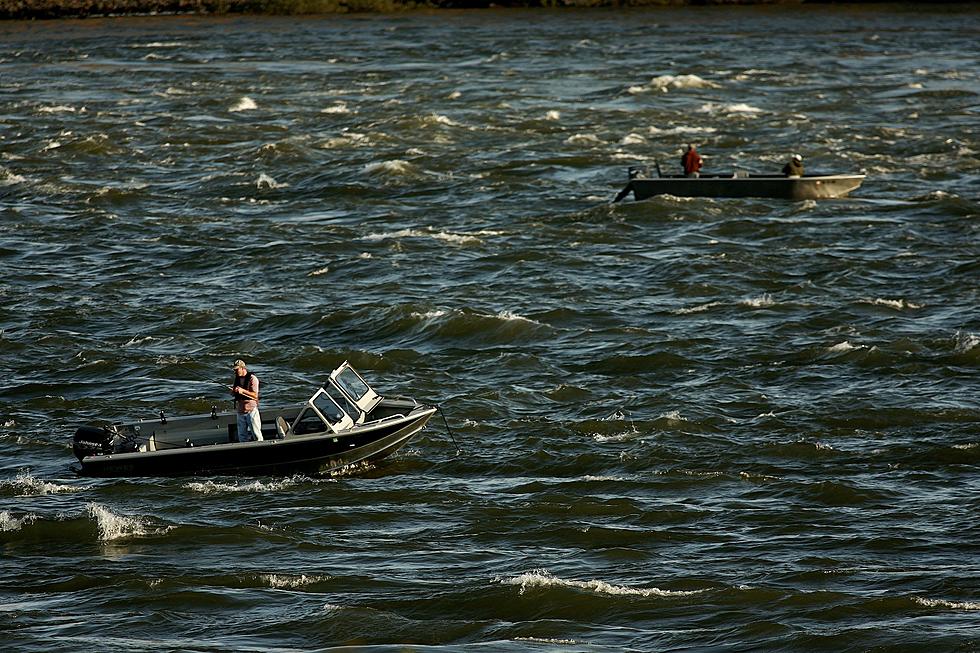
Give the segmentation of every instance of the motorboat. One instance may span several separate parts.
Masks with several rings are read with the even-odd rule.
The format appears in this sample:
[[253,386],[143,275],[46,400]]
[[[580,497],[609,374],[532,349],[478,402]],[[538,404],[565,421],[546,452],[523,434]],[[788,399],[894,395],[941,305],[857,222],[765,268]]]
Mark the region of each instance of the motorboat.
[[261,407],[263,440],[238,442],[236,412],[219,412],[213,406],[210,414],[170,417],[161,413],[157,418],[78,428],[72,439],[73,452],[79,461],[73,468],[79,475],[99,477],[143,477],[147,476],[328,474],[361,463],[373,463],[396,452],[420,432],[438,409],[436,405],[424,405],[411,398],[379,395],[348,362],[343,362],[303,404],[273,409]]
[[771,174],[753,174],[739,170],[731,174],[701,174],[695,178],[682,175],[662,175],[656,165],[656,175],[652,175],[649,166],[631,166],[628,171],[629,179],[628,183],[613,201],[617,203],[633,192],[635,200],[643,200],[658,195],[670,195],[681,197],[737,198],[754,197],[795,200],[843,198],[861,186],[865,178],[864,174],[807,174],[800,176],[790,176]]

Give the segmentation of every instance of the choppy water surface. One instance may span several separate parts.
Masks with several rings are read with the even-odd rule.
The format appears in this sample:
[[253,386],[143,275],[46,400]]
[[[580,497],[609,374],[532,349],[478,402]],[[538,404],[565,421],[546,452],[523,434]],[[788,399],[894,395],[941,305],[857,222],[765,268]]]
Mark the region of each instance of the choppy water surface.
[[[980,13],[972,9],[824,8],[814,9],[504,12],[301,18],[148,18],[0,24],[0,636],[4,650],[252,650],[305,651],[354,644],[378,650],[640,651],[657,650],[977,650],[980,646],[980,425],[978,419],[980,236]],[[339,477],[88,480],[71,475],[69,437],[80,422],[205,411],[227,397],[206,379],[223,379],[239,355],[261,376],[266,404],[301,401],[328,370],[348,358],[383,391],[412,394],[443,405],[464,451],[460,456],[439,424],[383,466]],[[809,171],[868,173],[866,185],[850,199],[817,203],[663,198],[611,205],[629,164],[655,159],[674,169],[683,143],[699,142],[708,170],[778,170],[789,153],[802,152]]]

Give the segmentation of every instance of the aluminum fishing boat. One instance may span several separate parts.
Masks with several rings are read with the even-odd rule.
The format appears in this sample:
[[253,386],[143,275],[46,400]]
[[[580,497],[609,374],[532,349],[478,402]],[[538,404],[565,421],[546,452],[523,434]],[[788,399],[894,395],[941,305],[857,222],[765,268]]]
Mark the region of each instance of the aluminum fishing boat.
[[303,404],[277,409],[261,408],[263,441],[238,442],[236,413],[218,413],[213,407],[210,414],[168,418],[161,413],[159,418],[128,423],[80,427],[73,436],[72,446],[79,463],[73,467],[81,475],[103,477],[168,476],[233,474],[238,475],[322,474],[333,472],[355,464],[380,460],[400,449],[423,429],[438,407],[423,405],[410,398],[381,396],[371,388],[354,368],[346,362],[330,374],[328,380]]
[[655,176],[650,176],[648,167],[629,167],[629,184],[615,197],[614,202],[619,202],[632,192],[636,200],[642,200],[658,195],[671,195],[681,197],[739,198],[754,197],[796,200],[841,198],[860,187],[866,177],[862,174],[824,175],[806,175],[795,177],[776,175],[752,174],[740,170],[731,175],[717,174],[702,174],[698,177],[687,177],[683,175],[661,175],[658,165]]

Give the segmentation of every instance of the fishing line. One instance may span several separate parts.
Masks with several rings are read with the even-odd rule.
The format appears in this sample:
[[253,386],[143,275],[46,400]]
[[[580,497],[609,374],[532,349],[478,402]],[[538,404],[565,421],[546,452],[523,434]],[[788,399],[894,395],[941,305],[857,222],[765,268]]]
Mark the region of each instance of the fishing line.
[[460,455],[462,451],[457,442],[454,436],[453,432],[443,411],[440,405],[436,405],[437,410],[442,417],[444,423],[453,443],[456,448],[456,456]]

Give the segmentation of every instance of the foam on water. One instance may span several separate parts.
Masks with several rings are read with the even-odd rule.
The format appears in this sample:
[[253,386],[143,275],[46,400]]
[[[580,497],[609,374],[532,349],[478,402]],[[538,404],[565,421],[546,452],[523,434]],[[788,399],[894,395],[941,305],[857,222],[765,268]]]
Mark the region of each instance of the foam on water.
[[37,478],[26,472],[21,472],[12,480],[0,480],[0,490],[9,488],[19,495],[28,496],[33,496],[77,492],[83,488],[65,484],[54,483]]
[[387,175],[392,175],[401,176],[415,173],[415,167],[410,163],[404,160],[395,159],[379,162],[375,162],[365,165],[365,171],[369,173],[383,173]]
[[187,483],[184,487],[192,491],[206,495],[219,494],[253,493],[260,494],[283,491],[302,483],[311,481],[304,477],[289,477],[284,479],[244,481],[240,482],[196,481]]
[[340,102],[328,107],[321,110],[321,113],[326,114],[340,115],[343,114],[350,114],[351,110],[346,103]]
[[105,506],[95,503],[89,503],[86,507],[88,515],[96,520],[99,532],[99,541],[109,541],[139,537],[164,533],[168,529],[157,529],[150,526],[148,520],[143,517],[133,517],[118,515]]
[[641,434],[634,426],[629,429],[620,433],[610,434],[599,434],[597,433],[592,435],[594,441],[601,443],[606,443],[625,442],[637,439]]
[[258,107],[254,100],[246,96],[244,96],[228,109],[229,112],[242,112],[257,109]]
[[23,526],[28,525],[36,521],[37,516],[33,514],[26,514],[20,517],[16,517],[9,511],[4,510],[0,512],[0,532],[10,532],[20,530]]
[[765,293],[759,297],[740,300],[738,303],[741,305],[756,308],[760,308],[772,306],[776,304],[775,301],[769,293]]
[[298,589],[310,585],[323,582],[330,580],[330,576],[318,575],[308,575],[304,574],[298,575],[268,574],[264,574],[259,577],[260,582],[266,584],[273,589],[287,590]]
[[980,602],[962,601],[953,601],[941,599],[933,599],[921,597],[913,597],[913,601],[923,606],[931,608],[942,608],[955,610],[972,611],[980,610]]
[[571,145],[597,145],[602,143],[601,139],[594,134],[589,133],[587,134],[575,134],[566,138],[564,143]]
[[875,299],[864,299],[860,300],[862,303],[866,303],[878,306],[883,306],[899,310],[904,310],[908,309],[912,310],[922,308],[922,305],[911,302],[904,299],[892,300],[894,299],[873,298]]
[[261,190],[270,190],[290,187],[288,183],[283,183],[277,182],[274,178],[262,172],[255,183],[256,187]]
[[866,348],[864,345],[854,345],[847,341],[843,341],[827,348],[828,353],[840,353],[857,350]]
[[393,232],[379,233],[369,234],[360,238],[367,241],[392,240],[399,240],[407,238],[430,238],[456,245],[476,245],[482,243],[480,236],[490,232],[480,232],[478,235],[449,233],[440,231],[429,231],[409,228]]
[[69,105],[51,105],[49,106],[44,106],[38,107],[37,111],[40,113],[74,113],[80,109]]
[[698,109],[700,113],[719,114],[744,114],[753,115],[762,113],[762,109],[750,105],[746,103],[705,103]]
[[640,86],[632,86],[628,88],[628,92],[632,94],[638,94],[650,92],[665,92],[690,89],[709,89],[720,88],[720,85],[692,74],[684,75],[664,75],[652,78],[648,84]]
[[623,585],[616,585],[600,580],[579,581],[562,579],[545,570],[535,570],[510,578],[497,580],[500,584],[509,585],[515,585],[519,587],[519,594],[524,594],[534,589],[563,588],[570,588],[588,591],[599,595],[612,596],[673,597],[693,596],[706,590],[681,591],[665,590],[658,588],[636,588]]

